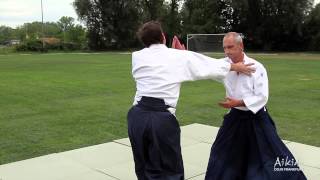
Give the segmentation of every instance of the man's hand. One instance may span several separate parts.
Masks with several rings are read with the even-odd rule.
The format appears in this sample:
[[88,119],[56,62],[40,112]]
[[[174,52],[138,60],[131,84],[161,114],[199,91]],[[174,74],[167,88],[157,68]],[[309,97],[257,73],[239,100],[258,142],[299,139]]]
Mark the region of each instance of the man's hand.
[[246,105],[244,103],[243,100],[234,99],[227,97],[226,96],[225,101],[221,102],[219,102],[219,105],[225,108],[230,108],[244,106]]
[[181,50],[185,50],[185,46],[181,43],[180,43],[179,39],[175,36],[174,35],[172,42],[172,48]]
[[241,62],[237,63],[231,64],[231,68],[230,71],[234,71],[245,74],[249,76],[253,73],[255,72],[255,68],[254,68],[251,66],[255,64],[254,63],[244,64]]

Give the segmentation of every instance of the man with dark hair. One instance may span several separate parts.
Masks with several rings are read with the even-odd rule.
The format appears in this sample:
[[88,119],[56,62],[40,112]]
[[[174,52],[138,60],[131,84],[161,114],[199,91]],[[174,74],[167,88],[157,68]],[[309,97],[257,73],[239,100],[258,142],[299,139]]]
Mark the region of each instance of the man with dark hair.
[[254,71],[249,65],[239,64],[233,64],[211,58],[191,51],[173,49],[165,47],[165,37],[159,22],[151,21],[142,25],[137,34],[141,42],[145,45],[144,49],[132,53],[132,74],[136,84],[136,93],[134,99],[133,107],[128,111],[128,132],[134,157],[135,167],[136,174],[139,180],[151,180],[155,179],[164,180],[184,180],[184,171],[181,153],[180,138],[180,129],[179,124],[175,116],[175,110],[179,96],[181,83],[185,81],[191,81],[203,79],[212,79],[222,81],[229,71],[235,71],[249,75]]
[[275,125],[266,108],[269,94],[267,72],[262,64],[246,55],[243,50],[244,48],[241,36],[235,32],[228,32],[223,39],[223,46],[226,56],[225,61],[231,63],[242,63],[244,64],[253,63],[256,70],[251,76],[246,76],[233,72],[229,72],[224,80],[227,98],[219,105],[225,108],[231,108],[228,114],[225,115],[223,123],[212,146],[205,179],[208,180],[306,180],[306,178],[298,166],[296,161],[290,151],[281,140],[276,131]]
[[148,47],[153,44],[158,44],[162,43],[165,39],[166,38],[162,35],[163,33],[163,31],[160,23],[156,21],[150,21],[145,24],[138,30],[137,35],[139,39],[143,44],[146,47]]

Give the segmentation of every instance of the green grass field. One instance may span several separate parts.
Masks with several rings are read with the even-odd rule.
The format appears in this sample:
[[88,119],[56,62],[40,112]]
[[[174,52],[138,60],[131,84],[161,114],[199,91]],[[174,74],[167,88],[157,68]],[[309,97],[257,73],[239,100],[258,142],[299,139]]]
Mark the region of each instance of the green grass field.
[[[101,54],[64,54],[0,55],[0,164],[26,159],[55,152],[59,152],[106,142],[127,136],[126,114],[131,105],[135,88],[131,75],[131,56],[127,54],[105,53]],[[276,123],[279,134],[284,139],[295,141],[320,147],[320,55],[304,54],[263,55],[253,54],[251,55],[264,64],[269,73],[270,95],[268,106],[271,115]],[[204,80],[196,82],[187,82],[182,85],[181,94],[178,106],[177,115],[181,125],[186,125],[192,123],[201,123],[216,126],[220,126],[225,109],[218,107],[217,102],[223,99],[225,94],[222,84],[212,81]]]

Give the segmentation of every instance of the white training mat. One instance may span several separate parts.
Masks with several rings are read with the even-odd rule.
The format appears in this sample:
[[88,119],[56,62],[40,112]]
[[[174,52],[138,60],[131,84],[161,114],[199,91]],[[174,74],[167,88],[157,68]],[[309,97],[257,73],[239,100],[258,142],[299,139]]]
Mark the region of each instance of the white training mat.
[[[130,142],[128,138],[124,138],[107,143],[92,146],[59,153],[52,154],[26,160],[0,165],[0,179],[3,180],[76,180],[136,180],[134,165]],[[181,127],[181,142],[185,173],[185,178],[191,180],[203,180],[205,175],[206,170],[212,144],[218,132],[219,128],[196,123]],[[294,155],[308,179],[309,180],[320,180],[320,148],[318,147],[307,145],[286,140],[283,141]]]

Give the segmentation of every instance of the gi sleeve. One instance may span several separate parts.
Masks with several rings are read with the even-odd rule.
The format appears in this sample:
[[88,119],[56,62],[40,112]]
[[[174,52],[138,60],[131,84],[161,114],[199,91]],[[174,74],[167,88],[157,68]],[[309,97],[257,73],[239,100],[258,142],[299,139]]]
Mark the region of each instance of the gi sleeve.
[[210,79],[222,82],[225,77],[230,70],[231,66],[231,64],[222,60],[218,60],[201,54],[190,51],[185,51],[183,52],[184,64],[184,76],[183,81],[191,81],[203,79]]
[[243,99],[244,103],[248,109],[254,113],[255,114],[262,108],[265,106],[268,100],[269,91],[268,88],[268,79],[266,70],[261,64],[256,70],[256,71],[253,75],[253,87],[254,95],[252,96],[247,97]]

